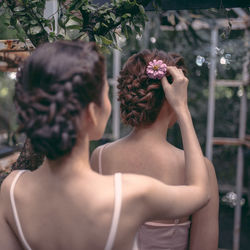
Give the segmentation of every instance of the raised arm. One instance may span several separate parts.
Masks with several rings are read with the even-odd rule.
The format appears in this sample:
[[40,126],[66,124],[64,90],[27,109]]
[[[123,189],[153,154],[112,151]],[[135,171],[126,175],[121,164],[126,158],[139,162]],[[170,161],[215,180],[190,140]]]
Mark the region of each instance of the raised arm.
[[208,181],[208,173],[203,154],[196,135],[187,103],[187,93],[188,79],[184,76],[183,71],[174,67],[168,67],[169,72],[173,78],[173,82],[171,85],[167,80],[165,76],[162,80],[162,84],[165,94],[167,100],[172,107],[176,114],[181,131],[184,150],[185,154],[186,176],[186,180],[187,186],[168,186],[154,180],[150,186],[150,181],[148,179],[148,185],[146,197],[146,201],[148,204],[150,217],[153,219],[159,218],[163,219],[162,215],[166,214],[168,218],[176,218],[192,214],[207,203],[210,195]]
[[209,175],[209,179],[211,190],[211,196],[210,200],[207,205],[202,208],[192,215],[192,222],[190,234],[190,245],[189,249],[192,250],[201,250],[199,249],[208,250],[217,250],[218,248],[219,225],[218,222],[219,203],[218,186],[215,171],[212,163],[206,158],[206,165],[208,169]]

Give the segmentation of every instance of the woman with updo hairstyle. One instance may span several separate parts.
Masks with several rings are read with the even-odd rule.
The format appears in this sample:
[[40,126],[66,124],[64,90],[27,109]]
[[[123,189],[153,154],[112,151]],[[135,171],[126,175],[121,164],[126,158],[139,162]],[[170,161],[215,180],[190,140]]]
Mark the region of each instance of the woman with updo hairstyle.
[[[174,53],[167,53],[157,50],[152,51],[145,50],[129,57],[120,73],[118,80],[118,99],[120,103],[121,116],[123,123],[132,126],[132,132],[128,135],[112,143],[109,143],[99,147],[93,152],[91,162],[94,170],[104,175],[113,174],[117,172],[139,174],[155,178],[168,185],[186,185],[186,167],[188,158],[184,144],[184,151],[172,145],[166,140],[168,128],[170,128],[178,121],[180,127],[183,126],[181,118],[176,110],[178,107],[171,104],[170,98],[180,98],[182,91],[170,92],[167,93],[162,84],[163,79],[168,84],[172,86],[179,73],[184,79],[187,75],[187,70],[185,66],[183,57]],[[204,158],[209,175],[211,191],[211,198],[207,205],[195,213],[180,217],[176,217],[170,220],[163,220],[159,221],[149,220],[138,230],[138,244],[140,250],[158,250],[162,249],[181,250],[189,249],[196,250],[217,250],[218,246],[218,190],[216,177],[213,165],[207,158]],[[152,78],[148,71],[148,66],[156,61],[166,65],[166,72],[164,79]]]
[[2,184],[0,192],[0,250],[7,250],[33,249],[40,250],[76,250],[80,249],[93,250],[103,249],[107,250],[116,249],[122,250],[137,249],[137,231],[144,222],[153,219],[170,219],[183,217],[194,212],[208,202],[210,196],[207,169],[188,111],[186,101],[187,79],[180,76],[173,70],[173,84],[168,86],[166,81],[162,83],[167,92],[176,91],[181,92],[178,98],[172,98],[166,94],[170,104],[176,106],[175,110],[182,123],[183,141],[187,156],[186,177],[186,185],[178,186],[170,186],[150,177],[139,175],[117,173],[113,175],[100,175],[91,169],[89,159],[89,140],[99,140],[103,135],[111,110],[108,94],[109,89],[106,77],[104,57],[99,53],[97,46],[93,43],[58,41],[54,43],[47,43],[37,48],[21,67],[17,75],[16,89],[14,98],[18,113],[19,129],[27,135],[35,152],[45,155],[45,160],[37,170],[31,171],[24,170],[14,171],[6,178]]

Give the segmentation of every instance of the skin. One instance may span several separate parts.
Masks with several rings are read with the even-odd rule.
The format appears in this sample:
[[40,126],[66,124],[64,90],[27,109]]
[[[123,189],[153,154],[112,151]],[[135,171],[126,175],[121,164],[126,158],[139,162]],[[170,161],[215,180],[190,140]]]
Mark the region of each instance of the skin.
[[[89,249],[90,245],[92,250],[103,249],[106,243],[112,219],[114,199],[114,176],[103,176],[98,174],[91,169],[89,161],[89,141],[99,139],[103,134],[110,112],[110,103],[108,97],[108,86],[106,81],[103,89],[101,106],[91,102],[83,111],[77,122],[78,126],[78,141],[71,154],[54,161],[46,160],[40,168],[32,172],[27,172],[20,177],[15,188],[15,197],[17,209],[25,237],[32,248],[37,250],[44,249],[48,250]],[[128,174],[122,175],[122,209],[117,233],[113,249],[125,250],[131,249],[135,235],[140,225],[145,221],[152,219],[168,219],[187,216],[206,204],[210,197],[207,169],[191,120],[186,101],[186,91],[188,82],[186,78],[173,69],[175,81],[171,86],[165,82],[163,87],[171,91],[177,91],[184,87],[179,99],[173,100],[172,105],[176,105],[176,112],[181,128],[185,152],[187,185],[179,186],[169,186],[151,177]],[[0,249],[22,249],[11,209],[9,194],[10,187],[16,172],[12,172],[5,180],[1,187],[0,200]],[[21,188],[25,185],[25,189]]]
[[[168,101],[166,100],[163,105],[159,114],[156,120],[152,125],[145,127],[134,128],[129,135],[108,145],[103,151],[101,160],[102,164],[102,171],[104,175],[109,175],[117,172],[128,173],[141,174],[155,178],[169,185],[185,185],[186,182],[185,177],[186,169],[185,165],[186,161],[184,151],[177,148],[170,144],[166,139],[168,128],[172,127],[176,121],[177,117],[175,112]],[[219,207],[218,186],[215,171],[212,163],[206,158],[204,158],[208,173],[211,190],[211,198],[208,204],[190,216],[179,218],[181,223],[192,219],[190,234],[189,249],[194,250],[218,250],[218,215]],[[99,147],[92,153],[91,160],[91,167],[97,172],[99,172]],[[183,94],[178,91],[167,92],[177,98]],[[174,223],[174,220],[165,220],[160,222],[171,224]]]

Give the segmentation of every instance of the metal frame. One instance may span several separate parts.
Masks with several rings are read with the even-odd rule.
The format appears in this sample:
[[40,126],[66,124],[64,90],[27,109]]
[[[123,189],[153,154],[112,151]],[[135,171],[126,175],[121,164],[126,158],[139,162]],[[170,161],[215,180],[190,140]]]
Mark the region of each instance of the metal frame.
[[117,98],[118,97],[117,82],[117,78],[118,78],[121,67],[121,52],[118,50],[114,49],[113,52],[113,77],[112,82],[113,90],[112,109],[112,136],[114,140],[116,140],[120,138],[120,104]]
[[[249,74],[248,69],[250,53],[249,52],[249,36],[248,25],[249,21],[245,23],[245,45],[248,49],[243,66],[242,81],[224,80],[216,81],[216,55],[215,53],[218,41],[218,26],[216,23],[211,32],[211,48],[210,52],[211,64],[209,74],[209,93],[208,108],[207,127],[206,150],[206,155],[211,161],[213,156],[213,145],[231,145],[238,146],[237,159],[236,188],[237,200],[234,215],[233,244],[233,250],[239,250],[240,244],[240,237],[241,215],[241,206],[240,202],[242,197],[243,187],[244,158],[244,146],[250,147],[250,144],[245,132],[246,132],[247,108],[247,101],[246,86],[249,85]],[[214,138],[214,123],[215,101],[215,86],[222,86],[239,87],[240,85],[243,89],[243,95],[241,96],[240,103],[239,128],[239,134],[238,138]]]

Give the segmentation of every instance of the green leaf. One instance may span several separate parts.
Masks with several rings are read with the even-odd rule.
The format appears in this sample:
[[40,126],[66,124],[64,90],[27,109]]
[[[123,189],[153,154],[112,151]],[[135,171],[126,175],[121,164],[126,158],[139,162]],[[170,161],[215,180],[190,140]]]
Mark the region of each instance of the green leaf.
[[26,43],[25,38],[21,33],[17,32],[17,34],[16,34],[18,39],[22,42],[24,42],[25,44],[25,41]]
[[106,45],[110,45],[114,42],[111,40],[110,40],[103,36],[100,36],[101,39],[103,44]]
[[116,19],[116,18],[115,14],[111,12],[110,15],[111,18],[115,23]]
[[71,19],[76,22],[78,22],[81,26],[83,24],[83,20],[75,16],[73,16],[69,19]]
[[55,32],[55,19],[53,15],[52,22],[52,27]]
[[141,34],[141,31],[140,26],[134,24],[134,28],[137,33],[140,34]]
[[99,36],[95,35],[94,36],[95,40],[98,44],[102,45],[102,40]]
[[87,33],[85,32],[81,32],[79,37],[76,39],[79,40],[89,42],[89,37]]
[[58,19],[58,23],[60,27],[65,28],[66,24],[69,20],[69,16],[62,16],[62,17]]
[[121,16],[123,17],[121,18],[126,19],[131,17],[131,14],[129,13],[127,13]]
[[114,43],[117,45],[117,40],[116,33],[111,31],[112,32],[109,32],[110,35]]
[[88,5],[87,8],[92,11],[94,12],[98,9],[93,6],[95,5]]
[[121,17],[117,17],[116,20],[117,24],[118,23],[121,21]]
[[127,28],[128,35],[132,35],[133,33],[133,32],[130,26],[128,25],[126,25],[126,30]]
[[94,29],[94,30],[98,30],[100,27],[100,22],[99,22],[95,24]]
[[42,28],[39,26],[33,26],[35,27],[31,27],[28,31],[28,34],[32,35],[36,35],[42,32]]
[[17,22],[17,19],[13,16],[11,16],[9,24],[13,26],[15,26]]
[[81,1],[74,1],[76,2],[70,1],[74,3],[70,3],[69,11],[77,10],[81,8],[83,4],[84,5],[85,4]]
[[143,6],[141,5],[139,5],[139,9],[141,14],[145,15],[145,10]]
[[21,12],[25,10],[25,8],[20,6],[16,7],[12,10],[15,12]]
[[55,37],[59,40],[64,40],[64,36],[61,34],[59,34]]
[[110,28],[104,23],[101,23],[101,27],[102,26],[106,28]]
[[5,24],[3,25],[9,26],[10,24],[9,20],[7,20],[3,22]]
[[50,32],[49,35],[49,36],[54,38],[56,36],[54,32]]
[[126,36],[124,37],[128,38],[128,32],[127,27],[124,23],[122,26],[121,32],[122,30],[122,33]]
[[65,29],[71,29],[78,30],[82,29],[82,26],[78,25],[70,25],[65,27],[67,28]]
[[35,25],[38,23],[36,20],[32,20],[30,23],[30,24]]

